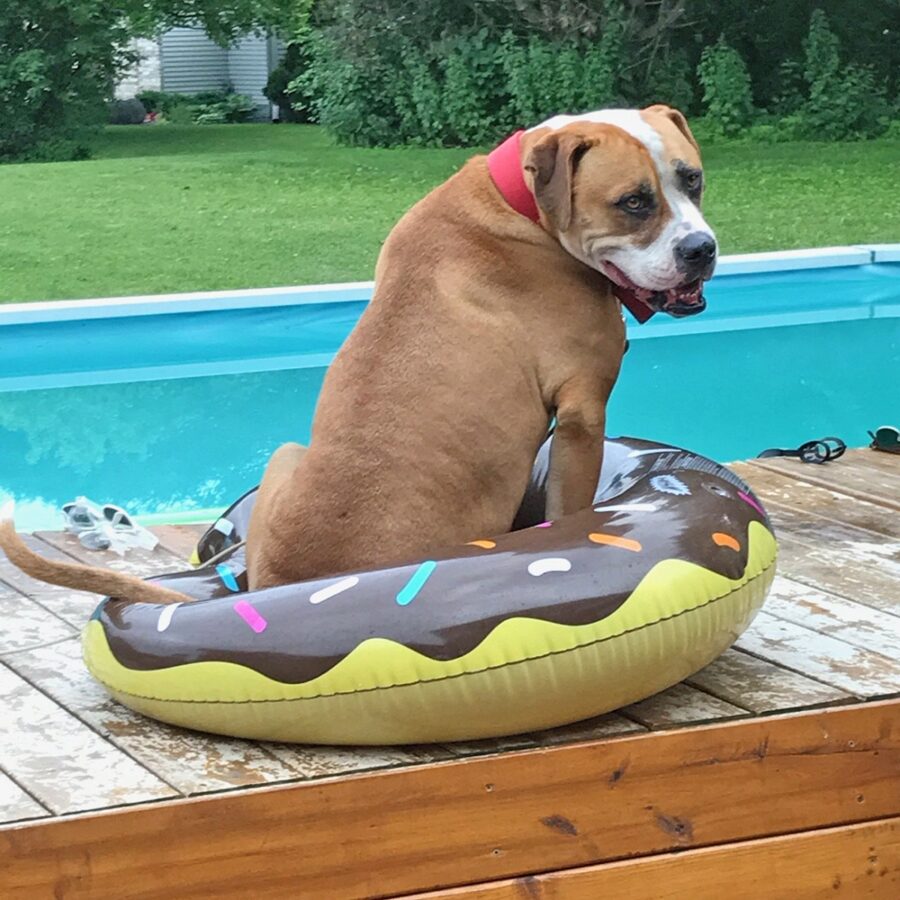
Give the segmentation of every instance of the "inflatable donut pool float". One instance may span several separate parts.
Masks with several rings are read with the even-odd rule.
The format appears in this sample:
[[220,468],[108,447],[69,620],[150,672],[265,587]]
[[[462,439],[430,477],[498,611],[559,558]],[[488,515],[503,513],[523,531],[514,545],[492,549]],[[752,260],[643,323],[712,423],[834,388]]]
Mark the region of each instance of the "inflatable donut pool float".
[[200,568],[153,579],[196,598],[197,602],[173,605],[131,604],[109,599],[100,603],[84,633],[84,658],[91,673],[122,704],[161,721],[213,733],[258,739],[333,744],[397,744],[475,739],[547,728],[598,715],[647,697],[693,674],[725,650],[750,623],[774,577],[776,544],[767,515],[747,485],[721,465],[678,448],[625,438],[607,442],[602,474],[592,507],[554,522],[542,521],[548,445],[543,446],[512,532],[480,538],[414,562],[247,593],[242,539],[256,493],[244,495],[199,541]]

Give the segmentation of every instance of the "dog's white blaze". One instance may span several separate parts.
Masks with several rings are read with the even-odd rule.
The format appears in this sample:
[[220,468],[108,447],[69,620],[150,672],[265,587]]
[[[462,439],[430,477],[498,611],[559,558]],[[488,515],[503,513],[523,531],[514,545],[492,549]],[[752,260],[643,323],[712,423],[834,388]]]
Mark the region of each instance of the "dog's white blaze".
[[[575,115],[557,115],[530,129],[543,128],[557,129],[579,121],[586,121],[616,126],[640,141],[648,150],[656,168],[664,196],[671,210],[671,220],[652,244],[642,249],[630,246],[605,248],[604,258],[615,264],[635,283],[652,290],[665,290],[678,284],[682,277],[676,266],[674,249],[677,242],[691,231],[703,231],[715,236],[698,207],[687,198],[678,187],[674,170],[665,157],[665,147],[661,134],[643,118],[638,110],[620,109],[606,109]],[[571,254],[584,259],[583,252],[563,238],[563,244]],[[595,265],[597,260],[583,260]]]

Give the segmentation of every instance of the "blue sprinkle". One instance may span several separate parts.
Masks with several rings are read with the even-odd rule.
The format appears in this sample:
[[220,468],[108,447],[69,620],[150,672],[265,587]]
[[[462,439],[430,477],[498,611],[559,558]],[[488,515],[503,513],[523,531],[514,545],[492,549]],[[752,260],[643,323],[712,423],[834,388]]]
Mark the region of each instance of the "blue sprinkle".
[[240,588],[236,580],[232,570],[227,564],[223,563],[216,566],[216,571],[224,584],[231,592],[240,592]]
[[396,596],[396,601],[400,606],[405,606],[413,601],[434,571],[437,565],[436,561],[426,561],[421,564],[405,586]]

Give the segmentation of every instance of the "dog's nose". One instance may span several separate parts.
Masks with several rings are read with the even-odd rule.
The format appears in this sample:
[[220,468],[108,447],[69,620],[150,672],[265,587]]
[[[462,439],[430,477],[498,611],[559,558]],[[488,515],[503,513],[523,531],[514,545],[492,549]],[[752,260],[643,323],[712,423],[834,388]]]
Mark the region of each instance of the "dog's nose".
[[705,277],[710,274],[716,257],[717,247],[715,239],[711,234],[700,231],[696,231],[689,234],[678,243],[674,249],[678,269],[691,277]]

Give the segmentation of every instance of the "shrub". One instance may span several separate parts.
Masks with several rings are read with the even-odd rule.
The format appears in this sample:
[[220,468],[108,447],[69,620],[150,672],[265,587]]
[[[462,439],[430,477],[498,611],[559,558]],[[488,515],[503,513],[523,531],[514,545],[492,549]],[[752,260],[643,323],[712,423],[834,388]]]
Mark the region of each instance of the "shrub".
[[780,64],[778,72],[778,89],[774,95],[771,107],[771,112],[778,116],[791,116],[797,113],[802,107],[805,101],[805,83],[803,66],[795,60],[785,60]]
[[[530,125],[556,112],[574,112],[619,102],[619,73],[624,67],[625,8],[621,0],[592,0],[595,14],[576,17],[590,32],[580,33],[566,25],[538,32],[530,20],[523,26],[511,0],[485,7],[482,27],[473,28],[471,11],[449,0],[405,7],[403,14],[387,15],[383,4],[376,12],[360,0],[335,0],[321,4],[319,25],[301,39],[309,63],[285,89],[296,109],[312,115],[343,143],[387,146],[407,142],[428,145],[466,145],[491,143],[513,127]],[[529,17],[539,15],[561,23],[568,22],[568,12],[557,17],[550,7],[529,0]]]
[[656,61],[649,73],[644,90],[644,95],[648,103],[665,103],[684,112],[690,112],[695,106],[695,92],[692,80],[692,69],[686,53],[674,51]]
[[497,48],[489,39],[486,31],[482,30],[473,34],[462,36],[438,49],[443,82],[440,106],[443,112],[444,132],[441,136],[443,144],[470,145],[494,141],[502,129],[499,123],[506,98],[502,92],[502,70],[499,64]]
[[698,78],[704,90],[703,99],[708,117],[724,135],[734,135],[750,124],[754,112],[752,98],[750,78],[747,68],[741,56],[720,37],[716,44],[703,50],[698,68]]
[[148,112],[161,114],[164,116],[168,116],[176,106],[183,104],[188,96],[183,94],[153,90],[145,90],[138,93],[136,97],[144,106]]
[[83,0],[76,4],[61,4],[53,0],[17,0],[0,6],[0,159],[56,159],[81,158],[87,155],[91,132],[106,120],[106,101],[108,86],[126,57],[114,48],[125,45],[125,33],[119,12],[99,0]]
[[250,97],[227,90],[218,90],[190,94],[156,91],[143,91],[136,96],[149,111],[161,114],[165,120],[173,124],[212,124],[237,123],[245,121],[251,117],[255,109],[255,105]]
[[824,11],[817,9],[812,14],[809,33],[804,43],[805,57],[804,76],[808,86],[808,98],[799,109],[803,133],[809,138],[831,140],[854,139],[876,136],[884,131],[887,126],[890,109],[883,86],[878,84],[871,67],[855,64],[841,65],[839,40],[831,29]]
[[209,124],[238,123],[247,121],[253,114],[256,108],[252,99],[245,95],[232,92],[207,92],[209,93],[195,95],[193,99],[197,102],[190,106],[194,122],[198,124]]
[[115,99],[110,102],[108,108],[108,122],[113,125],[135,125],[144,123],[147,112],[143,104],[136,98],[129,99]]
[[263,91],[266,97],[279,108],[279,114],[282,121],[293,122],[310,122],[310,105],[305,97],[290,92],[290,85],[301,76],[309,64],[308,54],[302,41],[292,41],[287,45],[283,58],[270,74]]

